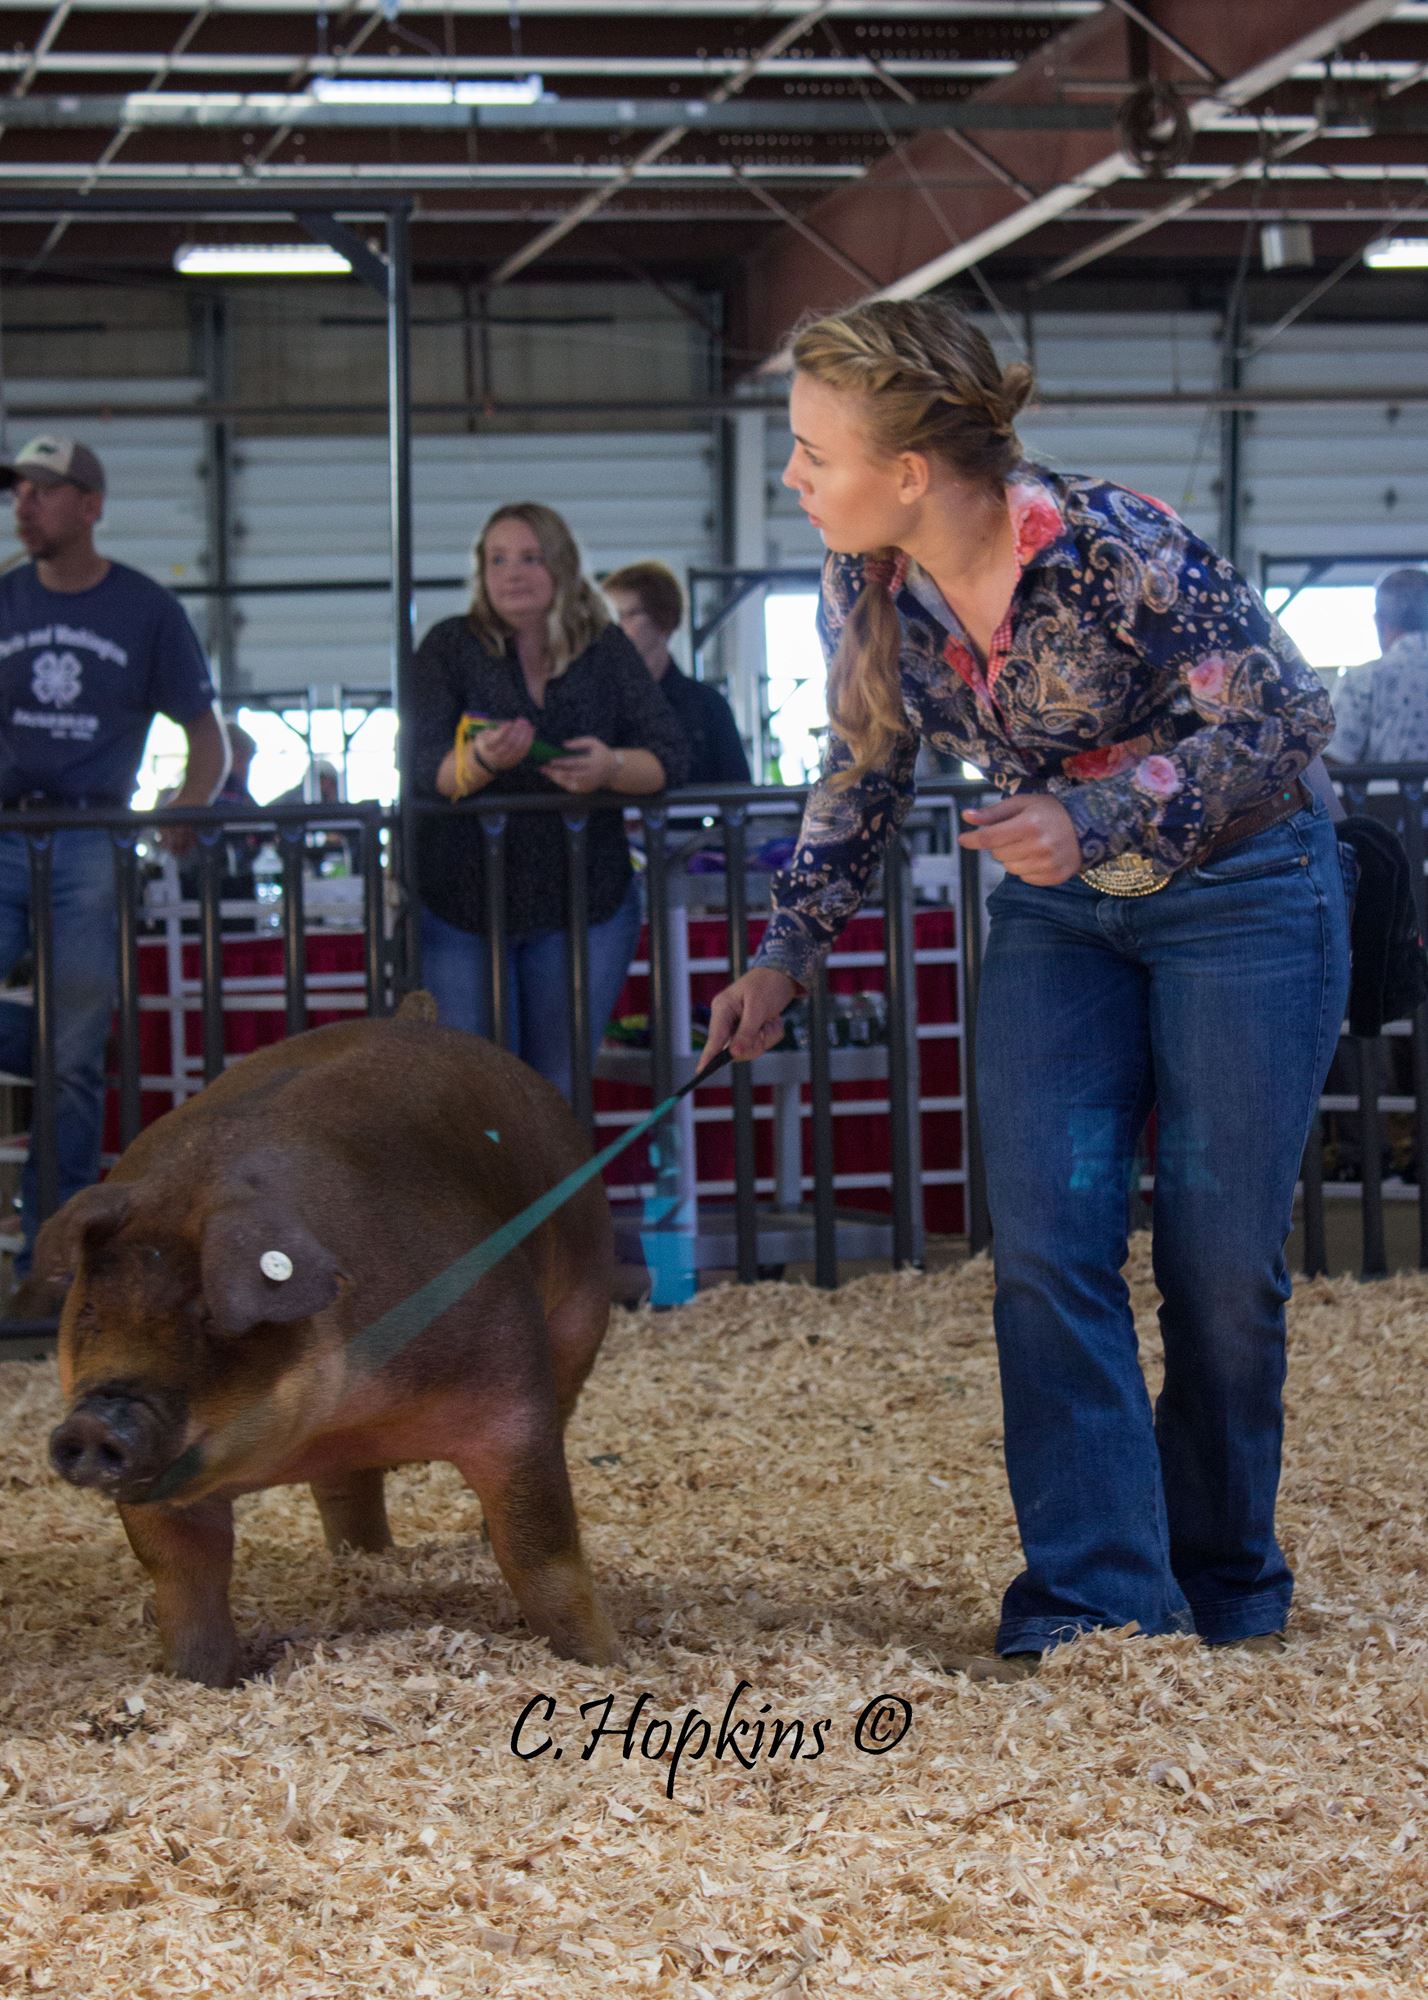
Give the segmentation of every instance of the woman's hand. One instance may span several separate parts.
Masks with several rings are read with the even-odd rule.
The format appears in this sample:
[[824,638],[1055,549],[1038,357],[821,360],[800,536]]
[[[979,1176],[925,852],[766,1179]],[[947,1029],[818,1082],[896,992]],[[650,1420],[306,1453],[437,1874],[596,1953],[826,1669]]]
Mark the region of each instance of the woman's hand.
[[783,1036],[782,1011],[800,990],[796,982],[786,973],[770,966],[754,967],[714,997],[708,1036],[698,1067],[700,1072],[727,1045],[736,1060],[749,1060],[777,1045]]
[[535,736],[534,726],[524,718],[513,718],[478,732],[467,744],[468,777],[478,784],[491,773],[508,770],[520,763],[528,753]]
[[1055,886],[1078,874],[1083,864],[1076,828],[1063,804],[1049,794],[1019,795],[986,808],[966,809],[961,816],[979,830],[958,835],[960,847],[988,852],[1010,873],[1035,886]]
[[623,760],[622,753],[612,749],[596,736],[579,736],[567,740],[563,747],[565,754],[543,765],[544,774],[560,787],[568,792],[580,794],[612,789]]

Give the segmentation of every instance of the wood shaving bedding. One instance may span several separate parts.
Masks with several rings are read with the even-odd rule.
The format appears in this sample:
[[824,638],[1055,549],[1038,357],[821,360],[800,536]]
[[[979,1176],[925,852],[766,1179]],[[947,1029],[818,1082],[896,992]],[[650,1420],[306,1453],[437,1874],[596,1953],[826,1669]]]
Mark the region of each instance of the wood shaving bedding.
[[[562,1663],[526,1635],[480,1536],[479,1506],[447,1467],[410,1467],[388,1481],[396,1552],[330,1561],[305,1491],[271,1492],[241,1504],[234,1609],[256,1676],[229,1694],[162,1678],[142,1580],[111,1508],[50,1474],[44,1444],[59,1407],[52,1363],[0,1365],[0,1992],[108,2000],[629,1995],[1054,1999],[1083,1995],[1403,1997],[1428,1993],[1428,1587],[1424,1560],[1423,1415],[1428,1393],[1428,1279],[1302,1281],[1293,1303],[1283,1538],[1299,1578],[1290,1652],[1280,1658],[1208,1652],[1193,1641],[1101,1633],[1055,1654],[1035,1681],[978,1686],[942,1671],[947,1656],[991,1645],[999,1595],[1018,1559],[1001,1460],[989,1265],[984,1258],[946,1271],[861,1278],[836,1294],[780,1284],[716,1289],[676,1312],[618,1314],[569,1436],[586,1543],[628,1655],[615,1671]],[[1156,1346],[1147,1243],[1138,1238],[1129,1275],[1147,1352]]]

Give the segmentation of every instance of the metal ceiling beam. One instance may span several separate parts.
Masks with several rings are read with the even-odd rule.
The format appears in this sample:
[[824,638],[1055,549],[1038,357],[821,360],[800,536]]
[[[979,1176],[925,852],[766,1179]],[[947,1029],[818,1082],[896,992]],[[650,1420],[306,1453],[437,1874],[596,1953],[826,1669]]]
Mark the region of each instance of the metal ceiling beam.
[[[172,169],[163,169],[167,184],[123,191],[98,189],[84,199],[83,212],[99,215],[156,217],[189,220],[198,215],[229,218],[243,215],[265,220],[292,217],[294,204],[272,192],[260,193],[249,188],[195,191],[173,185]],[[322,208],[346,217],[371,219],[409,210],[409,196],[403,192],[313,183],[302,189],[302,206],[313,209]],[[31,188],[18,194],[0,193],[0,216],[37,218],[75,208],[72,192]],[[19,170],[34,175],[32,167]]]
[[872,284],[876,282],[868,271],[850,261],[843,252],[823,238],[775,196],[756,181],[739,175],[740,182],[764,208],[836,263],[859,283]]
[[[156,90],[166,79],[172,63],[198,34],[210,16],[215,0],[202,0],[180,32],[164,62],[149,78],[149,90]],[[97,183],[111,167],[130,135],[131,127],[122,121],[96,164],[93,177],[86,185],[86,191]],[[71,221],[70,216],[60,216],[56,220],[43,245],[27,267],[28,274],[32,275],[43,267],[62,241]]]
[[[1166,176],[1167,183],[1217,181],[1232,170],[1243,169],[1246,179],[1267,178],[1282,190],[1291,189],[1294,183],[1331,182],[1347,185],[1351,183],[1400,182],[1422,183],[1426,171],[1422,147],[1384,139],[1347,148],[1344,142],[1327,142],[1322,138],[1316,142],[1314,159],[1281,155],[1266,163],[1258,157],[1207,159],[1179,167]],[[1360,157],[1343,158],[1344,151],[1351,150]]]
[[[864,170],[858,165],[759,163],[749,166],[720,162],[637,163],[637,168],[593,162],[535,163],[458,162],[412,163],[323,161],[305,165],[293,162],[251,166],[228,158],[175,164],[171,162],[121,163],[103,182],[112,190],[184,188],[281,188],[306,200],[311,186],[343,185],[349,202],[363,186],[429,186],[448,191],[465,185],[546,190],[558,187],[585,187],[599,190],[603,202],[626,185],[674,189],[732,185],[752,177],[771,186],[824,188],[828,185],[861,181]],[[55,190],[85,184],[94,174],[93,160],[0,161],[0,182]]]
[[[601,190],[580,201],[561,223],[550,225],[520,251],[502,261],[489,280],[493,284],[504,283],[544,255],[546,251],[599,210],[609,196]],[[799,39],[829,12],[830,0],[819,0],[819,4],[801,13],[760,49],[740,73],[712,94],[710,102],[722,102],[735,95],[760,72],[761,67]],[[641,166],[651,164],[684,140],[691,128],[676,124],[649,144],[613,185],[627,185]]]
[[[1403,205],[1384,198],[1368,202],[1345,191],[1341,200],[1334,202],[1332,190],[1293,202],[1291,219],[1315,224],[1371,222],[1396,215]],[[1211,201],[1185,214],[1164,218],[1162,227],[1173,228],[1177,224],[1231,225],[1282,219],[1283,210],[1280,204],[1239,200],[1233,202]],[[1139,221],[1147,211],[1128,199],[1069,212],[1057,226],[1072,230],[1113,223]]]
[[[441,261],[449,253],[436,239],[443,230],[529,227],[564,215],[564,205],[547,200],[518,206],[500,201],[457,209],[434,209],[421,200],[412,210],[413,227],[422,230],[428,260]],[[776,209],[750,208],[746,202],[712,204],[702,201],[695,207],[642,205],[612,208],[609,219],[620,226],[675,227],[688,233],[693,228],[737,225],[741,230],[762,223],[771,228],[788,218],[783,203]],[[1183,239],[1198,232],[1204,254],[1222,254],[1222,240],[1214,235],[1266,220],[1266,208],[1241,201],[1230,205],[1207,205],[1165,222],[1164,228],[1181,239],[1167,248],[1166,255],[1183,255]],[[1403,216],[1404,204],[1379,200],[1332,206],[1318,196],[1309,204],[1295,203],[1292,218],[1318,226],[1343,229],[1392,222]],[[1062,233],[1055,247],[1067,247],[1090,227],[1137,221],[1145,212],[1128,204],[1071,211],[1047,230]],[[166,262],[173,239],[150,237],[142,243],[126,243],[129,262]],[[312,199],[308,192],[294,190],[291,203],[283,206],[270,195],[272,218],[288,217],[294,206]],[[64,195],[66,220],[83,227],[85,216],[76,212],[76,195]],[[618,245],[606,245],[602,253],[635,268],[627,253]],[[41,227],[42,217],[17,222],[7,216],[6,228]],[[24,265],[26,260],[12,235],[8,252],[15,263]],[[1034,252],[1045,243],[1047,231],[1026,239]],[[1267,212],[1272,219],[1280,214],[1277,206]],[[404,190],[404,199],[412,200],[412,190]],[[4,197],[0,195],[0,214],[4,214]],[[440,191],[450,194],[449,182]]]
[[[432,212],[419,200],[414,204],[411,223],[422,231],[423,263],[449,261],[452,247],[435,239],[442,230],[501,229],[529,231],[540,223],[557,220],[565,213],[566,203],[549,198],[533,203],[496,203],[460,211]],[[716,205],[701,200],[696,207],[624,206],[610,210],[609,221],[621,227],[676,227],[684,232],[732,228],[741,232],[758,225],[774,226],[786,218],[736,199],[720,200]],[[175,244],[172,236],[128,237],[120,261],[132,264],[167,264]],[[637,264],[623,244],[605,242],[599,255],[656,283],[653,275]],[[7,262],[29,269],[17,232],[7,238]],[[85,218],[74,213],[75,196],[69,195],[65,221],[81,226]],[[1374,206],[1355,210],[1355,217],[1370,221],[1379,211]],[[75,259],[92,267],[93,244]],[[11,231],[40,226],[37,217],[32,224],[7,223]],[[307,194],[294,190],[291,207],[307,201]],[[699,256],[691,255],[690,263],[702,261],[703,244]],[[660,245],[660,255],[667,254],[670,245]],[[403,197],[412,201],[414,191],[406,190]],[[469,246],[462,246],[462,257],[468,257]],[[1310,220],[1329,220],[1326,216],[1310,216]],[[274,215],[291,211],[274,207]]]
[[[286,142],[290,129],[288,125],[280,125],[269,137],[249,164],[256,168],[264,166]],[[355,55],[377,26],[379,17],[374,15],[358,28],[351,41],[346,44],[340,61],[342,66]],[[304,81],[306,68],[305,63],[299,61],[290,72],[290,82],[294,87]],[[350,16],[345,13],[339,18],[344,20]]]
[[[1187,409],[1256,411],[1306,408],[1423,406],[1428,403],[1428,388],[1421,382],[1345,388],[1326,384],[1284,389],[1229,390],[1188,388],[1058,392],[1038,384],[1035,410]],[[297,416],[324,419],[380,415],[387,408],[383,402],[342,401],[276,404],[212,401],[106,403],[36,398],[10,402],[9,413],[30,422],[65,420],[79,422],[121,415],[127,419],[179,417],[213,421],[277,422]],[[506,400],[494,405],[455,399],[417,401],[412,404],[413,417],[559,417],[626,412],[638,417],[703,417],[759,410],[786,414],[786,395],[655,401],[627,398],[569,401]]]
[[1115,7],[1168,50],[1204,81],[1218,87],[1223,81],[1220,75],[1191,49],[1160,25],[1156,19],[1130,0],[1108,0]]
[[[0,50],[0,72],[24,73],[32,64],[47,77],[147,75],[168,65],[175,76],[210,78],[288,76],[296,69],[307,75],[509,78],[531,74],[537,58],[499,54],[420,57],[409,54],[322,59],[299,50],[187,51],[172,59],[161,51],[116,46],[102,51],[47,49],[43,55],[24,48]],[[922,55],[812,55],[773,60],[761,72],[769,82],[870,81],[888,75],[916,81],[985,82],[1015,74],[1019,66],[1012,58]],[[705,81],[737,76],[745,60],[723,55],[654,56],[635,53],[607,55],[551,55],[539,58],[539,73],[549,82],[585,76],[661,82],[693,77]],[[1405,57],[1362,59],[1335,65],[1338,82],[1399,86],[1422,78],[1422,64]],[[1322,63],[1301,63],[1288,72],[1288,80],[1304,84],[1323,84]],[[1131,87],[1123,73],[1097,85],[1110,93]]]
[[[187,53],[173,65],[178,76],[287,76],[296,68],[309,75],[499,78],[523,77],[531,73],[537,58],[496,54],[417,57],[410,54],[324,59],[299,51],[222,51]],[[897,57],[815,56],[771,60],[761,72],[768,81],[791,82],[873,79],[881,69],[893,74],[952,82],[983,82],[1014,73],[1018,64],[1010,58],[914,55]],[[633,52],[604,55],[558,55],[539,58],[539,72],[547,82],[585,75],[660,82],[689,77],[709,82],[736,78],[747,66],[747,59],[736,56],[685,55],[657,56]],[[103,50],[48,50],[38,65],[48,77],[150,73],[165,60],[162,51],[145,53],[119,46]],[[22,49],[0,51],[0,70],[25,70],[37,57]]]
[[52,7],[45,25],[32,51],[19,51],[21,74],[11,93],[17,98],[22,97],[36,78],[71,13],[74,0],[59,0],[59,4]]
[[[1027,184],[1048,190],[1026,203],[992,175],[959,201],[954,219],[961,240],[950,244],[933,216],[885,188],[889,165],[876,164],[856,187],[829,197],[802,217],[850,257],[881,274],[884,296],[907,297],[922,294],[1077,207],[1099,191],[1138,171],[1118,149],[1075,134],[1027,135],[985,141],[999,163]],[[1240,110],[1286,77],[1394,14],[1394,0],[1296,0],[1293,8],[1246,7],[1241,0],[1156,0],[1158,23],[1228,78],[1219,92],[1186,98],[1186,112],[1197,129],[1212,130],[1217,116]],[[778,357],[784,331],[810,306],[833,308],[856,296],[846,284],[832,284],[829,264],[791,234],[749,258],[743,276],[732,337],[745,349]],[[1102,82],[1126,76],[1125,20],[1109,8],[1048,41],[1011,78],[988,86],[983,96],[1005,103],[1058,102],[1068,81]],[[927,134],[901,149],[918,168],[935,177],[949,141]]]
[[[875,18],[896,21],[1066,21],[1096,14],[1104,0],[830,0],[831,19]],[[662,19],[725,19],[748,25],[754,0],[602,0],[600,12],[609,17],[654,17]],[[411,6],[404,17],[412,24],[429,18],[439,22],[447,12],[458,17],[510,19],[511,0],[443,0],[442,6]],[[216,0],[216,10],[229,17],[281,15],[296,19],[310,19],[321,10],[319,0]],[[528,19],[572,19],[586,14],[589,0],[520,0],[520,14]],[[758,8],[759,18],[793,17],[804,10],[799,0],[764,0]],[[134,0],[83,0],[86,13],[133,13]],[[346,11],[355,18],[375,14],[388,18],[383,0],[352,0]],[[186,11],[190,0],[143,0],[145,13]],[[48,12],[49,0],[17,0],[6,12]]]
[[[825,194],[830,187],[855,187],[866,178],[860,166],[660,162],[645,168],[628,183],[621,167],[593,163],[397,163],[320,161],[251,167],[218,158],[177,168],[172,163],[122,163],[104,176],[103,188],[122,198],[130,193],[159,194],[178,185],[191,191],[261,189],[277,207],[318,199],[322,189],[338,189],[349,206],[385,189],[529,193],[535,200],[561,189],[600,188],[612,197],[628,184],[645,194],[724,191],[756,182],[771,189]],[[1423,165],[1368,163],[1351,168],[1286,160],[1271,172],[1273,208],[1293,211],[1335,186],[1373,189],[1422,185]],[[93,160],[0,161],[0,185],[48,191],[59,205],[94,179]],[[882,194],[902,199],[923,189],[949,196],[955,204],[978,192],[962,177],[894,173],[878,179]],[[1082,219],[1078,204],[1040,215],[1034,225]],[[1208,179],[1221,183],[1231,168],[1219,165],[1208,169]],[[1248,184],[1260,177],[1253,167],[1239,176]],[[1027,227],[1008,242],[1031,234]]]
[[[1218,194],[1249,178],[1259,178],[1259,162],[1246,162],[1223,176],[1147,212],[1135,220],[1060,260],[1033,281],[1032,290],[1039,291],[1152,232],[1168,220],[1184,217]],[[1312,143],[1319,135],[1314,128],[1281,141],[1263,165],[1270,169],[1293,151]]]
[[948,104],[891,102],[874,109],[861,99],[710,102],[706,99],[566,98],[528,105],[352,104],[317,100],[305,93],[188,93],[167,91],[116,96],[95,94],[34,96],[3,105],[5,125],[35,129],[264,129],[275,126],[309,129],[427,128],[488,133],[522,132],[666,130],[682,123],[694,137],[705,132],[803,134],[909,132],[947,129],[1110,130],[1116,122],[1113,104],[999,105],[973,98]]
[[294,218],[315,241],[332,248],[347,259],[356,275],[383,300],[388,297],[391,272],[389,260],[376,252],[350,224],[322,210],[301,209]]

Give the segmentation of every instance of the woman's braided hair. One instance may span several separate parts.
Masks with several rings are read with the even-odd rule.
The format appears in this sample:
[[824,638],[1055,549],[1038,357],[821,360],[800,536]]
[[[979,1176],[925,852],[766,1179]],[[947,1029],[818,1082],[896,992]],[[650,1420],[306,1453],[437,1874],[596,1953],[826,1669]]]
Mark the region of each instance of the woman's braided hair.
[[[837,314],[805,320],[795,331],[791,345],[795,370],[863,401],[863,422],[873,456],[891,458],[911,451],[937,457],[961,479],[1000,492],[1022,456],[1014,420],[1035,391],[1032,370],[1019,361],[1002,369],[986,336],[950,305],[928,300],[875,300]],[[901,635],[888,584],[896,552],[888,549],[866,559],[863,589],[848,617],[828,673],[830,726],[852,751],[852,763],[831,780],[840,789],[852,784],[882,759],[906,726],[898,668]]]

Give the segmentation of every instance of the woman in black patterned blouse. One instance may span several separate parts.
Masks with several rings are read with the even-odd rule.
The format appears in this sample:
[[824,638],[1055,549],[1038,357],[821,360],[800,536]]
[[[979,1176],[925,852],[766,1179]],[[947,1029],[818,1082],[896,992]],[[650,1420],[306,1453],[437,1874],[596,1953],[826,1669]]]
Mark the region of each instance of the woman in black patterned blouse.
[[[469,612],[432,627],[418,651],[412,678],[413,774],[420,793],[452,802],[482,791],[650,794],[683,781],[687,754],[678,725],[636,652],[584,575],[569,527],[554,510],[534,502],[505,505],[489,518],[476,545],[476,582]],[[506,843],[506,998],[512,1050],[570,1096],[572,1071],[567,986],[565,835],[559,814],[526,814],[510,821]],[[418,843],[423,979],[435,996],[441,1021],[481,1034],[492,1032],[481,829],[473,816],[424,815]],[[639,935],[640,908],[620,812],[592,813],[587,831],[591,1061],[616,1001]],[[489,725],[457,744],[463,716],[480,716]],[[564,753],[545,762],[530,755],[547,743]]]
[[[1033,387],[1024,364],[1001,368],[983,335],[941,303],[877,301],[804,327],[794,338],[793,450],[784,476],[828,547],[819,627],[829,659],[830,750],[754,967],[714,1001],[707,1050],[754,1056],[778,1040],[780,1011],[828,954],[910,803],[919,741],[983,768],[1006,796],[967,814],[962,845],[990,851],[1007,871],[995,892],[977,1017],[976,1078],[994,1242],[1007,1464],[1026,1565],[1004,1595],[995,1661],[974,1663],[981,1677],[1015,1678],[1051,1647],[1093,1626],[1198,1634],[1210,1644],[1277,1645],[1293,1581],[1275,1537],[1288,1283],[1284,1258],[1299,1162],[1343,1013],[1348,983],[1346,882],[1331,822],[1299,776],[1329,737],[1333,717],[1315,678],[1247,582],[1162,504],[1106,481],[1026,463],[1013,426]],[[1137,1142],[1152,1106],[1157,1116],[1153,1249],[1165,1359],[1164,1387],[1151,1410],[1122,1269]]]

